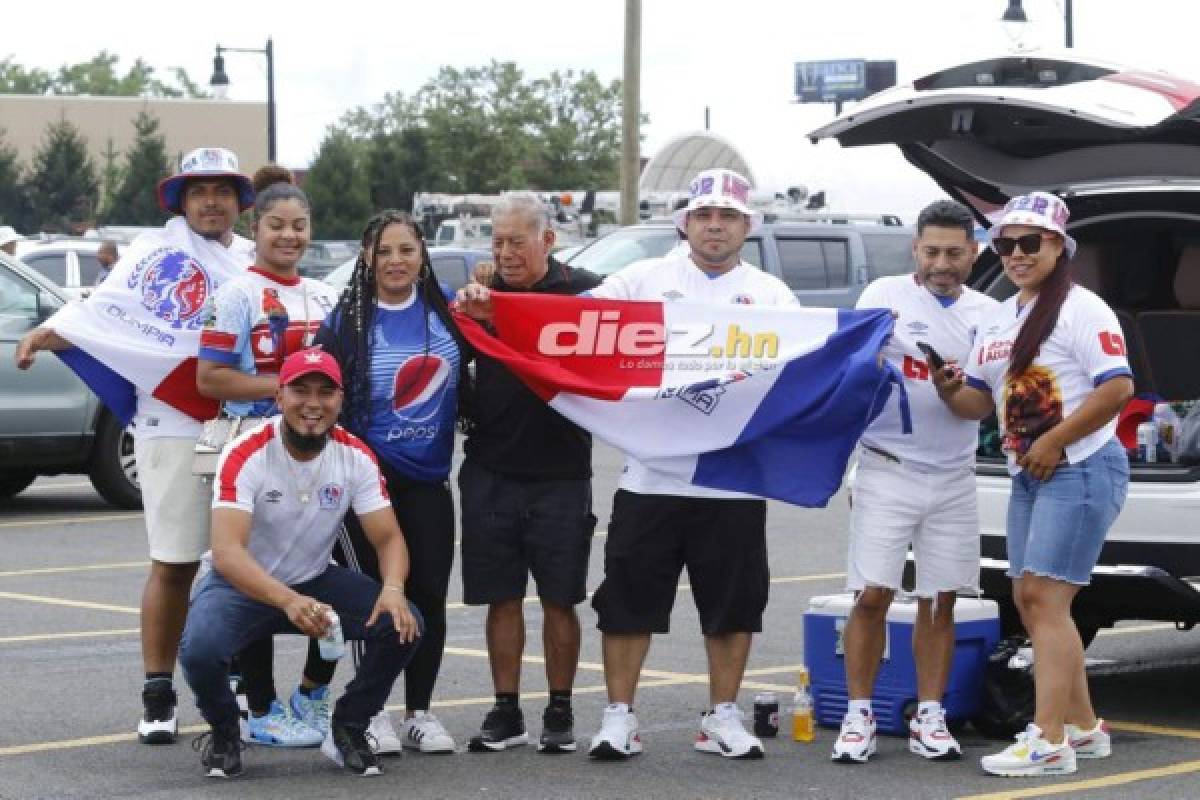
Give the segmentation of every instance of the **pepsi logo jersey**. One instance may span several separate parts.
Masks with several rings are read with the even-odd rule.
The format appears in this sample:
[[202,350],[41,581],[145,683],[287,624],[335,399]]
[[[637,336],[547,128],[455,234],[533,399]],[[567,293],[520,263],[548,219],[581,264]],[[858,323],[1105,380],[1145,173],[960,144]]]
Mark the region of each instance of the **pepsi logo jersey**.
[[970,355],[975,333],[985,315],[998,304],[994,299],[965,287],[955,301],[946,308],[913,274],[882,277],[872,282],[858,299],[857,308],[888,308],[897,313],[893,334],[883,348],[883,355],[903,376],[911,413],[912,435],[904,434],[898,400],[894,393],[890,394],[884,409],[861,437],[864,444],[887,452],[903,460],[934,468],[959,469],[972,466],[978,439],[978,423],[955,416],[938,396],[931,379],[925,355],[917,348],[917,341],[929,344],[945,359],[964,365]]
[[[799,305],[794,293],[779,279],[746,262],[741,262],[727,273],[712,278],[694,263],[687,248],[678,247],[662,258],[638,261],[607,277],[601,285],[587,292],[586,296],[610,299],[721,304]],[[696,486],[652,470],[634,458],[627,456],[619,487],[636,493],[715,498],[745,498],[753,496],[742,493]]]
[[[460,356],[457,344],[437,314],[426,305],[423,299],[415,291],[405,303],[394,305],[377,303],[371,339],[371,392],[369,428],[364,438],[382,460],[401,474],[423,482],[445,481],[451,469],[457,402]],[[428,325],[428,353],[426,349],[426,329]]]
[[[332,428],[322,454],[305,463],[291,458],[280,440],[282,417],[276,417],[260,428],[237,438],[223,453],[217,467],[213,508],[229,508],[253,514],[248,550],[257,562],[273,577],[290,586],[316,577],[327,568],[337,534],[349,509],[360,515],[391,507],[385,485],[374,457],[363,442],[339,426]],[[310,496],[306,504],[300,496],[307,492]]]
[[[336,305],[337,293],[329,285],[306,278],[283,279],[253,267],[247,273],[223,285],[212,298],[205,327],[201,335],[199,358],[234,366],[248,374],[277,374],[286,356],[308,346],[324,319]],[[277,412],[273,397],[254,401],[226,401],[225,408],[232,416],[266,416]]]
[[[1011,475],[1021,471],[1015,462],[1038,436],[1072,414],[1098,385],[1116,376],[1132,376],[1126,356],[1126,347],[1116,315],[1096,294],[1076,284],[1069,290],[1052,333],[1042,345],[1029,370],[1014,380],[1007,375],[1012,345],[1035,302],[1019,309],[1016,294],[985,317],[965,370],[969,385],[993,395]],[[1116,435],[1116,417],[1099,430],[1080,439],[1064,448],[1069,463],[1077,463],[1091,455]]]

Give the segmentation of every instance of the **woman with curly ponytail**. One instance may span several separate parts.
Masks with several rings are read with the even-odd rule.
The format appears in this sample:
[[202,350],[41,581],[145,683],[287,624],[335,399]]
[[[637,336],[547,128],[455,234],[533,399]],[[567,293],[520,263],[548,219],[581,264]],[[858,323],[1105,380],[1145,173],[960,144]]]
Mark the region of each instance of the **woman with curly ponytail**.
[[[405,671],[406,721],[398,737],[385,710],[372,721],[371,730],[382,752],[394,752],[403,747],[429,753],[454,752],[454,741],[429,708],[443,653],[446,629],[446,598],[454,551],[454,510],[447,480],[450,471],[456,419],[465,419],[471,393],[467,346],[452,321],[445,297],[434,275],[422,232],[408,213],[388,209],[372,217],[363,233],[360,251],[349,284],[316,340],[338,360],[346,380],[342,424],[368,444],[377,457],[409,551],[410,571],[404,590],[426,619],[421,646]],[[352,513],[336,552],[339,559],[378,580],[380,576],[373,550]]]

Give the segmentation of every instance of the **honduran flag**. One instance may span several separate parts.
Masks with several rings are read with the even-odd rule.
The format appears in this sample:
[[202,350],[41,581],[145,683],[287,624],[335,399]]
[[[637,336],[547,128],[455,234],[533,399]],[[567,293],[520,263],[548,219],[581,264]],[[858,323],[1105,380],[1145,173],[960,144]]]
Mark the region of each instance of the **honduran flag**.
[[901,376],[879,354],[894,325],[890,311],[619,301],[580,297],[493,292],[493,336],[479,324],[459,314],[461,330],[474,348],[501,362],[561,414],[650,468],[695,485],[772,498],[803,506],[823,506],[840,487],[847,461],[864,429],[880,413],[890,391],[900,391],[902,409],[907,407]]
[[174,217],[162,229],[139,236],[119,260],[108,277],[82,302],[71,302],[44,323],[74,346],[58,353],[124,425],[130,423],[136,411],[136,392],[140,389],[199,421],[215,417],[219,403],[199,394],[196,387],[196,356],[209,298],[223,282],[243,273],[253,260],[253,244],[237,236],[230,248],[192,233],[183,217]]

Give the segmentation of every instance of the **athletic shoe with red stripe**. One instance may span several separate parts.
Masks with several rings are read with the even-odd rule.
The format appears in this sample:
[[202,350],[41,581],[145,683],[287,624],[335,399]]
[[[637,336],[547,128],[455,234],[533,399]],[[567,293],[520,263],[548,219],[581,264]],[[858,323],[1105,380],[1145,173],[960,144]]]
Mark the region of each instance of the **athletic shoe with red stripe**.
[[831,758],[834,762],[850,764],[867,762],[868,758],[876,753],[876,720],[873,714],[865,711],[847,713],[844,717],[838,737],[835,741]]
[[1010,777],[1072,774],[1077,770],[1075,754],[1065,733],[1061,743],[1055,744],[1045,740],[1040,729],[1031,722],[1024,732],[1017,734],[1015,743],[999,753],[981,758],[981,767],[988,773]]
[[1084,759],[1099,759],[1109,757],[1112,751],[1110,730],[1105,720],[1099,719],[1096,726],[1092,730],[1086,731],[1070,723],[1065,726],[1068,738],[1077,758]]
[[916,715],[909,722],[909,751],[930,760],[956,760],[962,757],[961,747],[946,726],[944,710],[939,709]]

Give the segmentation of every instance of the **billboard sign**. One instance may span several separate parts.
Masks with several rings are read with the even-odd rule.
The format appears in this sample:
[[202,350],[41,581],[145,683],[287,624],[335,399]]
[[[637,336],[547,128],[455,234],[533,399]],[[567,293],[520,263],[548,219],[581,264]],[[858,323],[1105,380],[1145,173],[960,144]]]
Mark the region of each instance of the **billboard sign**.
[[804,103],[817,103],[837,102],[862,99],[867,93],[867,79],[866,59],[844,59],[819,61],[799,62],[795,63],[795,95],[798,101]]

